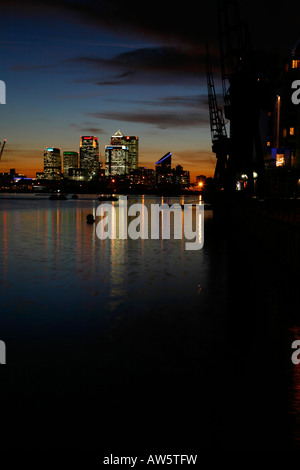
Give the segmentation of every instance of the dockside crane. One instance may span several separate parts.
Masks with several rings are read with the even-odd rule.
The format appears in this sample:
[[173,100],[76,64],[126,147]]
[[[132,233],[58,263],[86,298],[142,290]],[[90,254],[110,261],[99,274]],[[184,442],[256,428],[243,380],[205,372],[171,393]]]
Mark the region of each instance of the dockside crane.
[[6,143],[6,139],[5,138],[3,142],[1,146],[1,144],[0,142],[1,147],[0,148],[0,160],[1,160],[4,149]]
[[227,134],[223,110],[218,106],[213,75],[209,52],[208,45],[207,46],[206,67],[207,81],[208,99],[210,123],[212,146],[212,150],[216,155],[217,162],[216,162],[214,178],[218,189],[222,189],[226,186],[227,168],[227,159],[229,151],[229,139]]

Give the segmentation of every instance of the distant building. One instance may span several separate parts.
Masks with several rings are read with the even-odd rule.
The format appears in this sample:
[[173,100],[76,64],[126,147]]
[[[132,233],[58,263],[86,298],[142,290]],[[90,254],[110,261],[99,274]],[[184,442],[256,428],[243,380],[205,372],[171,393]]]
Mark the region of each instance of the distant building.
[[45,179],[52,180],[60,180],[61,178],[61,158],[60,149],[58,148],[49,147],[45,149],[44,154],[44,175]]
[[171,160],[172,154],[171,152],[168,152],[155,163],[156,179],[156,184],[160,184],[168,182],[172,182]]
[[181,187],[186,187],[190,186],[190,175],[189,171],[182,169],[184,168],[180,165],[177,165],[175,169],[173,171],[172,169],[173,177],[173,183]]
[[111,145],[125,145],[128,149],[128,161],[127,163],[129,173],[130,171],[138,169],[138,165],[139,143],[139,138],[136,136],[127,136],[123,134],[119,129],[115,134],[111,136]]
[[197,183],[202,182],[204,183],[206,179],[206,176],[204,175],[198,175],[200,176],[196,176],[196,181]]
[[129,171],[138,169],[138,160],[139,142],[139,138],[136,136],[125,136],[124,138],[124,142],[125,144],[128,148],[128,163]]
[[159,168],[165,168],[169,170],[171,169],[171,163],[172,153],[170,152],[168,152],[156,162],[156,167]]
[[124,145],[105,145],[105,176],[123,175],[127,175],[129,173],[128,160],[128,148]]
[[71,168],[68,170],[68,174],[67,176],[69,180],[73,181],[82,182],[86,182],[90,180],[91,179],[90,170],[85,168]]
[[130,172],[130,179],[131,183],[140,185],[144,185],[149,187],[153,187],[155,184],[155,172],[153,169],[149,169],[145,167],[139,167],[139,168]]
[[123,136],[123,134],[119,129],[115,134],[111,136],[111,139],[110,144],[113,145],[123,145],[124,134]]
[[99,145],[98,138],[94,136],[81,136],[80,145],[80,150],[79,161],[81,169],[87,169],[92,177],[98,174],[100,168],[99,157]]
[[64,151],[63,154],[63,175],[64,177],[68,177],[70,167],[71,168],[78,168],[78,152],[70,151]]

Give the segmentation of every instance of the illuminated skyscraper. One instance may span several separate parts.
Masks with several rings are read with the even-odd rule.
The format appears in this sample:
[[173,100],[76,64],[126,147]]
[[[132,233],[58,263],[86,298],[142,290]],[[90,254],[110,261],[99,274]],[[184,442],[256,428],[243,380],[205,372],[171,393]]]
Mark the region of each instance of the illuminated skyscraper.
[[124,145],[105,145],[105,176],[121,175],[125,175],[129,173],[128,166],[128,148]]
[[111,138],[111,145],[125,145],[128,149],[128,160],[127,164],[128,168],[128,174],[133,170],[138,169],[138,160],[139,142],[139,138],[136,136],[125,136],[119,129]]
[[96,175],[100,169],[99,156],[99,147],[98,138],[93,136],[81,136],[80,147],[80,168],[89,170],[91,176]]
[[69,151],[65,151],[64,153],[63,151],[63,173],[64,177],[68,177],[69,175],[69,169],[73,169],[78,168],[78,152]]
[[55,148],[49,147],[45,149],[44,154],[44,175],[45,179],[54,180],[60,180],[61,178],[61,159],[60,148]]
[[129,171],[138,169],[138,156],[139,138],[136,136],[124,136],[124,143],[128,148],[128,163]]
[[121,145],[123,144],[124,136],[123,134],[119,129],[115,134],[111,136],[111,145]]

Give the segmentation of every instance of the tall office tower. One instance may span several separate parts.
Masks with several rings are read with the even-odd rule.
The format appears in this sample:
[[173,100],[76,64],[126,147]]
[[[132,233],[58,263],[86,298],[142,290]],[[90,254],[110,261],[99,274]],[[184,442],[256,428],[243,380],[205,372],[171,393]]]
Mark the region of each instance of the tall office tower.
[[64,177],[68,177],[69,175],[69,169],[73,169],[78,168],[78,152],[70,151],[66,151],[64,152],[63,153],[63,175]]
[[111,136],[111,140],[110,144],[113,145],[123,145],[124,136],[122,132],[119,129],[115,134]]
[[157,184],[163,183],[166,182],[171,182],[172,180],[171,163],[171,159],[172,153],[168,151],[162,158],[157,161],[155,165],[156,175],[156,180]]
[[128,149],[128,172],[138,169],[138,158],[139,142],[139,138],[136,136],[125,136],[119,129],[111,138],[111,145],[125,145]]
[[44,154],[44,175],[45,179],[54,180],[60,180],[61,178],[61,159],[60,148],[55,148],[49,147],[45,149]]
[[129,172],[133,170],[139,169],[138,168],[138,158],[139,138],[136,136],[125,136],[124,139],[124,143],[128,148],[128,162]]
[[105,175],[108,176],[120,175],[125,175],[129,173],[128,166],[128,148],[124,145],[105,145]]
[[98,138],[93,136],[81,136],[80,147],[80,168],[85,169],[89,171],[91,177],[95,175],[99,172],[100,167],[99,158],[99,147]]

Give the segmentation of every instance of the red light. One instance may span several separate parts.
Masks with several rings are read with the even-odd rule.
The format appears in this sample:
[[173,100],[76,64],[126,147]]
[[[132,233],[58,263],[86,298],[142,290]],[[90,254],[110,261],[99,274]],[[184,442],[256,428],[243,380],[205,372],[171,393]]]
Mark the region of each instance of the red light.
[[91,137],[83,137],[83,139],[87,140],[91,140],[93,138]]

